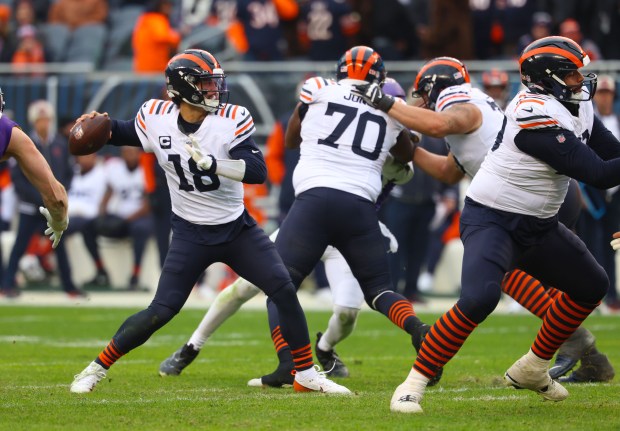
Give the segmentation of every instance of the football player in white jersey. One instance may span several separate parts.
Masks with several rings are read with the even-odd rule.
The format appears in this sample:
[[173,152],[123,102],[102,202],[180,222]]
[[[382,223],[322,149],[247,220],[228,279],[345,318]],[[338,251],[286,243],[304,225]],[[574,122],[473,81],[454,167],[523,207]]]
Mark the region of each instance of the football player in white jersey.
[[[414,162],[421,169],[438,180],[451,184],[457,182],[467,175],[470,179],[477,173],[486,155],[496,141],[505,117],[492,97],[471,86],[469,74],[464,64],[456,58],[439,57],[426,62],[417,75],[414,84],[413,95],[421,100],[424,108],[395,104],[378,88],[371,84],[359,85],[357,91],[369,103],[387,108],[388,114],[413,130],[428,135],[446,139],[449,150],[448,156],[434,154],[418,146],[414,151]],[[597,366],[590,365],[590,376],[598,376],[597,381],[606,381],[615,373],[606,356],[596,350],[594,335],[581,326],[560,349],[554,365],[550,370],[551,378],[558,378],[572,369],[580,359],[597,356]],[[559,292],[553,288],[546,289],[540,282],[518,268],[505,275],[501,290],[513,298],[521,305],[542,319]],[[569,228],[574,229],[581,210],[581,198],[577,181],[572,180],[559,212],[559,221]]]
[[297,298],[294,285],[273,244],[244,208],[242,183],[262,183],[267,175],[263,156],[251,138],[255,129],[252,117],[245,107],[227,103],[228,97],[225,75],[217,59],[206,51],[189,49],[175,56],[170,60],[165,71],[167,90],[171,100],[150,100],[143,104],[135,118],[130,121],[112,120],[111,136],[108,144],[137,146],[154,153],[165,172],[170,191],[172,208],[172,237],[155,296],[148,308],[129,317],[121,326],[110,342],[92,363],[76,376],[71,386],[71,393],[89,393],[120,357],[146,342],[153,333],[167,323],[180,311],[201,273],[214,262],[223,262],[264,291],[283,317],[281,327],[282,333],[290,344],[296,373],[294,381],[295,390],[350,394],[348,389],[331,381],[315,369],[305,316]]
[[420,403],[429,379],[456,354],[469,335],[495,308],[500,298],[502,280],[506,272],[517,267],[562,292],[548,310],[536,338],[529,351],[509,368],[505,375],[507,383],[519,388],[530,389],[548,400],[560,401],[568,397],[568,391],[549,376],[550,360],[561,344],[569,338],[600,302],[606,293],[609,282],[606,274],[577,236],[558,221],[557,213],[565,197],[571,177],[603,189],[620,184],[620,142],[594,117],[591,100],[596,88],[595,74],[582,75],[580,69],[589,63],[589,57],[578,44],[567,38],[553,36],[536,40],[525,48],[519,60],[522,83],[526,86],[510,103],[498,135],[468,190],[460,226],[464,250],[461,296],[455,306],[440,318],[431,329],[406,380],[396,390],[391,401],[392,411],[408,413],[422,413]]
[[[333,313],[329,320],[327,330],[317,339],[315,353],[327,375],[334,377],[349,377],[349,370],[334,350],[335,346],[351,334],[355,326],[358,314],[365,299],[359,285],[341,253],[330,245],[321,258],[325,264],[326,273],[333,299]],[[159,372],[160,376],[176,376],[192,363],[209,338],[219,327],[222,323],[239,310],[243,304],[258,294],[260,290],[248,281],[240,277],[218,294],[189,340],[160,364]],[[389,162],[384,165],[382,174],[385,185],[377,202],[388,195],[394,184],[404,184],[412,178],[414,170],[405,165]],[[282,375],[270,375],[263,378],[249,380],[252,386],[265,386],[280,387],[292,383],[293,375],[287,372]],[[387,77],[382,91],[405,100],[405,90],[394,80]],[[282,341],[282,337],[276,332],[273,339],[277,354],[286,358],[290,362],[290,347]],[[381,231],[390,243],[389,252],[396,253],[398,246],[396,239],[385,225],[380,222]],[[274,242],[279,230],[277,230],[269,236]]]
[[[417,349],[428,328],[415,314],[411,303],[400,294],[393,292],[385,246],[379,225],[375,204],[381,190],[381,174],[384,163],[390,153],[396,162],[405,165],[411,160],[413,150],[408,130],[386,114],[370,106],[352,92],[353,85],[368,82],[383,83],[386,73],[381,56],[368,46],[356,46],[347,51],[337,63],[336,81],[320,77],[314,77],[307,80],[300,91],[299,102],[290,118],[285,136],[286,148],[300,148],[300,159],[293,176],[295,200],[280,228],[275,244],[297,288],[320,259],[327,245],[332,245],[343,255],[360,286],[367,304],[388,317],[391,321],[411,335],[413,345]],[[277,332],[279,324],[278,312],[268,299],[269,323],[273,334]],[[262,380],[291,372],[291,364],[281,358],[275,373],[262,377]]]

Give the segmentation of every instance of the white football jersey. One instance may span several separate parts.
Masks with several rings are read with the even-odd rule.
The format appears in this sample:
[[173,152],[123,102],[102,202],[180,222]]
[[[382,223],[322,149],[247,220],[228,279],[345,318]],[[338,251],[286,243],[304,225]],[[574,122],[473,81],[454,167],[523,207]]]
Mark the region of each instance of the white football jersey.
[[300,159],[292,177],[296,195],[313,188],[320,187],[333,188],[361,196],[374,202],[381,191],[381,171],[389,150],[396,143],[396,139],[403,128],[401,124],[384,113],[366,104],[362,99],[351,92],[353,83],[359,83],[359,81],[342,80],[338,82],[314,76],[305,82],[300,93],[300,101],[309,106],[301,125],[301,136]]
[[[560,128],[574,133],[585,145],[591,133],[593,125],[593,107],[591,102],[581,102],[579,108],[579,117],[573,116],[561,103],[551,96],[531,93],[524,89],[516,95],[506,109],[506,122],[501,141],[495,143],[467,191],[467,195],[477,202],[500,210],[545,218],[555,216],[564,200],[569,184],[569,177],[559,174],[549,165],[519,150],[513,142],[518,131],[548,128]],[[563,134],[559,129],[554,144],[561,145],[566,140]]]
[[143,169],[139,166],[132,171],[128,169],[124,160],[119,157],[114,157],[107,160],[104,166],[107,184],[112,190],[112,195],[107,204],[106,212],[124,218],[128,217],[138,211],[143,205],[143,201],[145,193],[145,179]]
[[97,217],[99,210],[99,206],[102,200],[106,190],[106,174],[103,165],[98,162],[91,170],[84,174],[76,173],[73,177],[68,193],[69,204],[68,213],[70,217],[81,217],[89,219]]
[[[172,211],[180,217],[192,223],[204,225],[217,225],[235,221],[244,211],[242,183],[225,177],[206,173],[198,168],[185,149],[186,144],[191,145],[188,136],[181,132],[177,124],[179,113],[178,107],[170,101],[152,99],[143,104],[136,117],[135,126],[145,151],[154,153],[165,172],[170,192]],[[244,106],[228,104],[224,108],[206,116],[199,128],[193,135],[198,142],[204,155],[211,154],[217,159],[230,159],[229,151],[254,133],[255,128],[252,116]]]
[[470,84],[462,84],[444,89],[440,94],[436,103],[436,112],[445,111],[458,104],[465,103],[473,104],[481,111],[483,120],[481,126],[474,132],[467,134],[458,134],[445,136],[450,151],[463,171],[472,178],[477,173],[487,153],[492,146],[501,128],[504,116],[502,111],[492,98],[476,88],[472,88]]

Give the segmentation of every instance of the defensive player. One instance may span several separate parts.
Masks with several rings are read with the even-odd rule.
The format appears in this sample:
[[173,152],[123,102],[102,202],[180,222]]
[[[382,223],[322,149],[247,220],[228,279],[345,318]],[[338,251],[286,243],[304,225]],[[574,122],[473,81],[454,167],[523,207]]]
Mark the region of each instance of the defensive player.
[[[383,84],[387,72],[379,54],[367,46],[356,46],[347,51],[337,62],[336,81],[316,76],[307,80],[300,91],[299,102],[290,118],[285,136],[286,148],[300,148],[300,159],[294,173],[295,201],[282,224],[276,242],[276,246],[297,288],[312,269],[328,245],[334,246],[344,257],[361,287],[366,303],[372,308],[387,316],[391,321],[411,335],[414,347],[418,348],[427,328],[415,314],[411,303],[401,295],[392,291],[388,262],[375,208],[375,202],[381,190],[381,170],[389,153],[403,165],[411,160],[413,150],[408,130],[384,113],[370,106],[352,92],[354,84],[369,83]],[[279,329],[279,316],[274,304],[268,300],[269,321],[272,334]],[[281,361],[275,372],[261,378],[267,379],[274,375],[290,372],[290,364]]]
[[71,393],[89,393],[120,357],[147,341],[152,334],[173,318],[182,308],[199,276],[211,264],[220,260],[264,291],[284,316],[281,331],[290,344],[296,373],[293,387],[298,391],[318,391],[328,393],[351,394],[348,389],[331,381],[315,370],[306,321],[291,280],[273,244],[244,208],[242,183],[260,183],[265,180],[266,170],[263,156],[251,138],[255,129],[252,117],[246,107],[229,104],[225,76],[220,64],[212,54],[202,50],[187,50],[170,59],[165,71],[167,90],[171,100],[150,100],[143,104],[133,121],[113,120],[109,144],[139,146],[155,154],[166,174],[172,202],[172,238],[155,296],[148,308],[129,317],[121,326],[108,345],[86,369],[76,376],[71,386]]
[[[64,187],[54,176],[48,163],[27,134],[13,121],[3,115],[5,104],[2,90],[0,88],[0,160],[5,161],[12,157],[16,160],[23,173],[40,194],[44,205],[39,207],[39,211],[46,219],[48,227],[45,231],[45,235],[49,235],[53,248],[56,248],[69,223],[67,193]],[[19,296],[19,292],[10,290],[1,292],[9,297]]]
[[[349,371],[333,348],[352,333],[364,299],[360,286],[343,257],[334,247],[328,246],[322,257],[333,298],[333,313],[328,323],[328,328],[317,341],[315,351],[317,358],[328,375],[334,377],[348,377]],[[261,291],[245,279],[240,278],[219,293],[189,340],[168,358],[161,363],[159,371],[161,376],[178,375],[195,359],[208,339],[223,322],[237,311],[246,302]],[[383,183],[387,182],[380,196],[385,196],[390,183],[403,184],[413,177],[413,170],[399,163],[394,163],[389,160],[383,166]],[[292,384],[292,376],[288,367],[281,367],[283,372],[249,380],[252,386],[266,386],[279,387]],[[288,364],[292,361],[289,346],[283,339],[280,333],[276,332],[272,337],[277,354],[281,361]],[[395,80],[387,77],[382,88],[385,93],[404,100],[405,92]],[[381,231],[390,243],[390,252],[396,252],[398,245],[395,238],[384,225],[380,222]],[[275,241],[278,230],[269,237]]]
[[[418,146],[414,152],[414,161],[419,168],[440,181],[452,184],[467,176],[471,178],[477,173],[487,153],[495,142],[505,117],[493,98],[471,86],[469,74],[465,66],[457,59],[449,57],[440,57],[431,60],[424,65],[415,79],[413,95],[420,99],[426,109],[398,104],[386,112],[406,126],[421,133],[446,139],[450,151],[447,156],[434,154]],[[550,372],[551,378],[557,378],[567,373],[581,359],[585,359],[589,364],[590,381],[607,381],[614,375],[613,368],[607,357],[595,348],[595,336],[581,326],[559,349],[556,361]],[[518,268],[506,274],[501,289],[542,320],[558,293],[554,288],[547,289],[537,280]],[[581,210],[581,199],[577,182],[572,179],[567,195],[559,211],[559,221],[570,229],[574,229]],[[384,99],[381,91],[368,85],[359,87],[363,97],[372,94],[368,99],[369,103],[389,102],[389,98]]]
[[522,82],[527,88],[516,96],[509,105],[499,133],[468,190],[461,221],[461,237],[465,247],[460,298],[456,305],[437,321],[425,339],[408,378],[396,390],[391,401],[391,409],[397,412],[414,413],[423,412],[420,403],[429,379],[456,354],[469,335],[496,306],[501,294],[501,283],[507,271],[518,267],[545,283],[562,291],[544,316],[543,324],[529,352],[512,365],[505,374],[506,381],[515,387],[533,390],[548,400],[562,401],[569,393],[549,376],[549,361],[563,342],[568,339],[597,306],[607,290],[608,278],[578,237],[558,221],[557,213],[566,195],[571,177],[604,189],[620,183],[620,144],[593,115],[591,100],[596,88],[596,75],[583,76],[579,70],[589,63],[589,58],[578,44],[568,38],[550,37],[535,41],[523,50],[520,60]]

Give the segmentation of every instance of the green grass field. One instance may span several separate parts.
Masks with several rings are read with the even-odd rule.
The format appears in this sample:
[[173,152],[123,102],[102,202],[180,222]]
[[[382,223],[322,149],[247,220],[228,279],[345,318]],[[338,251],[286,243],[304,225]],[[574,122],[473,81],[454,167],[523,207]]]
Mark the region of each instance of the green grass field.
[[[125,318],[135,310],[123,309],[67,307],[63,308],[13,306],[0,308],[0,429],[21,430],[230,430],[253,429],[276,430],[559,430],[620,430],[620,377],[607,384],[571,385],[569,398],[561,403],[542,402],[537,394],[505,387],[502,378],[504,371],[528,349],[540,324],[536,318],[526,315],[493,315],[477,329],[460,352],[447,366],[441,384],[427,391],[423,401],[424,415],[400,415],[389,412],[389,401],[394,389],[406,377],[415,354],[406,335],[377,313],[362,312],[356,331],[336,349],[351,371],[351,378],[340,380],[357,394],[352,397],[330,397],[320,394],[296,394],[290,389],[259,389],[246,387],[247,380],[271,371],[276,363],[268,333],[266,314],[260,311],[242,311],[229,320],[211,339],[195,362],[179,377],[160,378],[157,373],[159,363],[186,341],[203,315],[201,310],[185,310],[144,345],[121,359],[91,394],[77,395],[68,392],[73,376],[79,372],[99,353]],[[598,348],[608,354],[616,369],[620,369],[620,316],[593,315],[585,324],[598,336]],[[311,334],[324,330],[329,314],[325,312],[307,312]],[[421,315],[426,322],[436,319],[438,315]]]

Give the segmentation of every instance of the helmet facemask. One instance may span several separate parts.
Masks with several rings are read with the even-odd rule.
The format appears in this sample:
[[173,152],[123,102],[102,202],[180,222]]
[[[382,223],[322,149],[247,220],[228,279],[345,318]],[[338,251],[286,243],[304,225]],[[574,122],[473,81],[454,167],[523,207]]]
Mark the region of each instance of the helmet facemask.
[[168,92],[171,97],[177,96],[190,105],[201,108],[208,112],[212,113],[223,107],[228,101],[229,94],[226,83],[225,76],[222,69],[214,69],[212,73],[200,73],[192,70],[188,71],[179,70],[178,73],[180,77],[192,91],[185,94],[178,94],[172,86],[168,86]]

